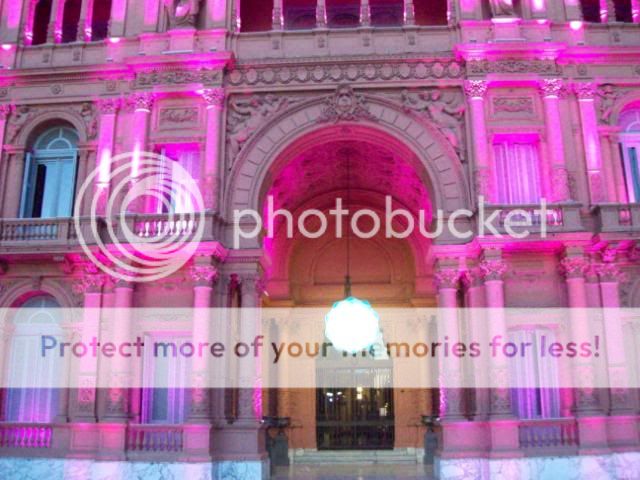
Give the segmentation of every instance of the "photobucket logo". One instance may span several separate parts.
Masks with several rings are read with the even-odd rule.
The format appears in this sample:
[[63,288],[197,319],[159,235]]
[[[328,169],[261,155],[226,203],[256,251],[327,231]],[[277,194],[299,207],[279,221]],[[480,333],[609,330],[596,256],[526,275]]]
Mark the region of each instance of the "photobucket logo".
[[[478,236],[488,235],[521,239],[527,238],[533,232],[529,229],[535,226],[535,232],[542,238],[546,238],[550,216],[553,223],[558,223],[558,211],[548,208],[546,199],[542,198],[538,206],[523,208],[501,208],[487,205],[483,196],[478,198],[478,208],[476,212],[466,209],[458,209],[446,215],[444,211],[438,209],[433,223],[425,209],[413,212],[403,208],[394,208],[392,196],[386,195],[385,200],[385,210],[382,218],[378,211],[370,209],[360,209],[353,211],[344,208],[342,198],[336,198],[335,207],[328,212],[334,223],[337,238],[343,238],[343,219],[349,218],[348,227],[356,238],[369,239],[379,235],[384,227],[384,237],[404,239],[416,233],[427,239],[435,239],[444,235],[461,240],[471,239],[477,231]],[[286,238],[294,238],[294,225],[298,234],[305,238],[316,239],[326,234],[329,228],[330,220],[325,212],[317,209],[307,209],[301,212],[295,222],[293,213],[285,209],[275,209],[273,196],[268,196],[267,201],[267,219],[265,227],[260,212],[250,209],[238,210],[234,211],[234,248],[241,248],[243,239],[255,239],[262,235],[266,227],[266,238],[276,237],[276,221],[280,219],[285,222]],[[309,219],[315,219],[317,227],[312,231],[308,225]],[[369,220],[367,229],[361,228],[360,221],[365,218]]]
[[[183,267],[196,251],[203,237],[205,228],[204,203],[197,181],[179,163],[164,156],[149,152],[125,153],[114,157],[109,161],[104,161],[88,175],[79,190],[74,211],[74,223],[80,245],[89,259],[105,273],[116,279],[131,282],[152,282],[169,276]],[[81,206],[87,203],[89,212],[83,214]]]

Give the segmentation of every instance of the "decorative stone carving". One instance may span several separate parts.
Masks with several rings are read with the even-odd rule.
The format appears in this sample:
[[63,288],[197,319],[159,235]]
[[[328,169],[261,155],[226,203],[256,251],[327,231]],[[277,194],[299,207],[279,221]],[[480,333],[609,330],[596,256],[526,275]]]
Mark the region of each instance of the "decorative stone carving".
[[194,27],[197,23],[200,10],[200,0],[163,0],[164,6],[167,12],[170,28],[189,27]]
[[532,97],[498,97],[493,99],[493,108],[495,113],[505,113],[509,114],[520,113],[525,113],[530,115],[534,115],[534,102]]
[[552,97],[550,96],[559,97],[564,89],[563,80],[559,78],[548,78],[543,80],[540,86],[540,89],[544,97]]
[[215,69],[202,68],[198,69],[157,69],[136,73],[135,87],[146,87],[158,85],[171,85],[200,84],[209,85],[220,82],[222,78],[222,73],[220,69]]
[[578,99],[583,100],[594,99],[596,95],[596,86],[592,83],[578,83],[574,85],[574,91]]
[[82,117],[86,126],[87,138],[91,140],[96,138],[98,130],[98,120],[96,114],[96,110],[92,102],[86,102],[81,105],[80,110],[80,114]]
[[491,13],[493,18],[498,17],[511,17],[515,16],[515,12],[512,0],[490,0],[489,2]]
[[482,98],[485,96],[488,89],[488,83],[483,80],[469,80],[464,82],[464,90],[466,95],[471,98]]
[[12,113],[7,126],[6,141],[8,143],[13,143],[17,137],[22,128],[34,114],[32,108],[28,106],[22,105],[23,106],[18,106],[12,109]]
[[216,268],[212,266],[208,265],[197,265],[191,267],[189,272],[192,280],[195,286],[205,286],[210,287],[217,280],[218,276],[218,272]]
[[507,266],[505,262],[501,259],[486,259],[480,262],[479,266],[485,281],[501,281],[507,271]]
[[620,269],[618,265],[614,263],[602,263],[595,266],[596,271],[601,282],[613,283],[617,282],[621,282],[625,279],[625,275]]
[[153,107],[154,97],[152,93],[148,92],[138,92],[130,95],[128,102],[129,107],[135,110],[144,110],[151,111]]
[[434,275],[435,283],[437,290],[446,289],[457,289],[459,284],[461,273],[457,268],[439,268]]
[[77,279],[72,286],[72,290],[74,294],[79,295],[83,295],[86,293],[100,293],[105,283],[105,276],[97,274],[87,274],[81,278]]
[[98,110],[102,114],[116,114],[119,109],[121,105],[121,101],[120,98],[105,98],[97,101]]
[[401,96],[402,104],[405,111],[413,111],[428,117],[443,134],[451,144],[458,154],[462,153],[465,144],[464,135],[464,114],[465,108],[463,104],[461,96],[456,92],[449,91],[445,92],[437,88],[411,92],[406,89],[402,91]]
[[588,261],[583,257],[564,257],[560,262],[559,269],[560,273],[568,278],[583,278],[587,272],[590,265]]
[[619,98],[622,96],[623,92],[616,89],[612,84],[604,84],[597,91],[599,120],[606,124],[610,123],[611,117]]
[[556,64],[555,60],[549,59],[534,60],[512,59],[506,59],[494,61],[484,59],[482,60],[472,60],[467,63],[467,67],[468,73],[478,75],[492,73],[505,73],[509,74],[518,73],[530,73],[551,75],[561,73],[560,67]]
[[374,122],[378,120],[375,116],[371,114],[364,95],[356,94],[350,86],[346,85],[339,86],[334,94],[326,98],[321,115],[318,119],[318,123],[328,122],[349,121],[366,120]]
[[[418,79],[437,78],[435,79],[448,78],[457,79],[464,75],[464,68],[461,63],[454,61],[437,60],[429,62],[420,59],[410,62],[403,58],[398,58],[379,63],[354,63],[348,62],[338,63],[334,61],[320,62],[316,59],[299,59],[302,64],[297,66],[289,65],[239,66],[225,74],[227,83],[234,86],[239,85],[251,85],[323,84],[332,83],[340,84],[344,82],[381,80],[388,81],[405,81],[410,78]],[[349,59],[354,61],[371,60],[366,57]]]
[[170,124],[197,124],[198,122],[199,113],[198,108],[185,108],[182,107],[178,108],[166,108],[161,110],[159,116],[159,121],[161,125]]
[[9,117],[13,110],[13,108],[11,104],[0,104],[0,120],[5,120]]
[[212,88],[210,89],[203,89],[200,93],[202,97],[208,106],[222,108],[224,105],[225,97],[225,93],[224,89],[220,88]]
[[290,98],[286,96],[278,96],[271,94],[264,95],[256,95],[249,97],[232,97],[229,102],[229,111],[227,123],[228,158],[232,163],[248,139],[269,119],[277,113],[282,111],[288,107],[292,102]]

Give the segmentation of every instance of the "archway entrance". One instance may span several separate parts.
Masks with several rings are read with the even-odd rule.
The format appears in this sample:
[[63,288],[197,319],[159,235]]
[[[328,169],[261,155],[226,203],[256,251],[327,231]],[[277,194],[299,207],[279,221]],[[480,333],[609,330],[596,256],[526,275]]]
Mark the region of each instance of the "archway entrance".
[[[387,235],[385,218],[388,201],[394,209],[410,211],[418,223],[421,210],[427,226],[431,220],[432,204],[427,175],[407,148],[394,148],[398,140],[380,134],[372,135],[363,127],[348,129],[331,127],[313,135],[306,149],[302,140],[284,151],[267,175],[270,180],[262,192],[266,219],[268,201],[272,202],[274,208],[292,212],[295,226],[299,217],[312,209],[324,213],[330,221],[322,235],[310,236],[295,228],[291,236],[287,230],[287,221],[282,215],[276,218],[273,238],[265,239],[265,250],[271,254],[271,269],[267,273],[268,305],[324,308],[328,311],[333,303],[344,298],[348,263],[352,294],[371,303],[374,308],[434,305],[434,299],[430,280],[429,241],[416,230],[408,235]],[[429,408],[429,396],[427,392],[394,389],[390,387],[396,366],[391,360],[372,359],[370,367],[353,369],[340,360],[324,359],[317,361],[315,375],[349,376],[351,388],[286,391],[287,400],[278,404],[277,415],[290,417],[297,427],[293,429],[290,447],[317,449],[383,449],[420,446],[422,440],[415,425]],[[350,212],[338,222],[331,214],[338,201]],[[317,232],[321,224],[314,215],[304,222],[307,232]],[[401,215],[390,221],[395,232],[404,232],[407,226]],[[380,228],[375,232],[373,213],[381,220]],[[352,217],[365,210],[372,213],[361,215],[353,225]],[[365,388],[360,385],[380,385],[380,388]]]

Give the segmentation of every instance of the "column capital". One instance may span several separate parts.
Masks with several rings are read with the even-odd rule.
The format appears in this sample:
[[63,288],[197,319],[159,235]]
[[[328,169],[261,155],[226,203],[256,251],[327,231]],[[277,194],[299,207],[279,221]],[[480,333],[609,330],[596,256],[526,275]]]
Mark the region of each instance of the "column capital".
[[121,106],[121,98],[103,98],[98,100],[97,100],[96,104],[100,113],[104,115],[107,114],[116,114]]
[[203,89],[198,92],[207,104],[207,108],[223,108],[226,96],[224,88],[206,88],[208,89]]
[[590,266],[590,262],[583,256],[574,256],[570,257],[568,256],[561,259],[559,267],[559,272],[568,279],[577,278],[584,278]]
[[457,267],[442,267],[438,266],[436,271],[434,275],[434,279],[437,290],[450,289],[457,289],[461,278],[461,273]]
[[507,265],[505,261],[501,258],[493,258],[491,259],[483,259],[479,265],[481,273],[485,281],[502,281],[505,274],[507,270]]
[[74,292],[79,295],[83,295],[93,293],[101,293],[102,289],[106,282],[106,278],[105,275],[99,274],[88,274],[84,276],[75,280],[72,288]]
[[465,288],[469,289],[470,288],[481,287],[483,284],[483,277],[481,269],[479,267],[475,267],[464,271],[461,275],[461,280]]
[[206,265],[195,265],[190,268],[189,273],[193,282],[194,287],[213,287],[218,278],[218,270],[214,266]]
[[129,97],[129,104],[133,107],[134,111],[142,111],[151,112],[154,103],[155,97],[153,93],[149,92],[134,92]]
[[471,99],[483,99],[487,92],[488,88],[488,82],[485,80],[467,80],[464,84],[464,90],[466,95]]
[[594,100],[597,93],[597,88],[595,83],[591,82],[584,82],[582,83],[577,83],[573,85],[573,89],[576,95],[579,100]]
[[548,79],[543,79],[540,85],[540,90],[544,97],[549,98],[559,98],[564,89],[564,84],[562,78],[546,78]]
[[619,266],[615,263],[603,263],[595,265],[595,271],[599,278],[601,283],[618,283],[624,281],[626,275],[621,270]]

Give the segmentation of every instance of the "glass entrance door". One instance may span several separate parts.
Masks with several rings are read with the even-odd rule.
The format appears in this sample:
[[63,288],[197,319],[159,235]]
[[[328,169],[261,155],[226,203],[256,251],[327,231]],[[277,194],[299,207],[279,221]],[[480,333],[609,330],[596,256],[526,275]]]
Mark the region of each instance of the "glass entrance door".
[[[352,387],[348,388],[320,388],[316,390],[316,407],[317,445],[318,449],[392,449],[394,444],[394,424],[393,391],[391,387],[392,368],[348,369],[322,368],[318,370],[317,374],[326,378],[319,384],[350,385],[380,385],[381,388]],[[334,376],[335,382],[330,382],[326,376]],[[350,381],[344,381],[346,377],[350,377]]]

